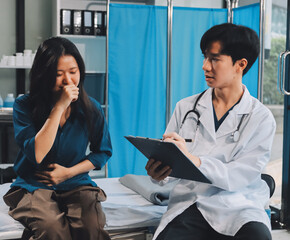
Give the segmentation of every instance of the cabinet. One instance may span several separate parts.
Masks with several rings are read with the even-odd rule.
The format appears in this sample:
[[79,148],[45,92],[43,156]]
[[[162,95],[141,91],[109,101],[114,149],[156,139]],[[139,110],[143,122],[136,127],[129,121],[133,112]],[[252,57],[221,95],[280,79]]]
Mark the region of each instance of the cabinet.
[[53,36],[59,36],[67,38],[75,44],[80,52],[84,60],[86,68],[85,88],[89,95],[93,97],[98,100],[101,104],[107,117],[107,111],[108,107],[106,99],[107,86],[106,81],[106,64],[107,60],[106,55],[106,36],[84,35],[61,34],[61,9],[79,10],[100,11],[106,12],[107,2],[106,0],[101,1],[89,0],[53,0],[52,7],[52,32]]
[[[0,115],[0,183],[11,181],[12,178],[15,178],[15,175],[12,169],[12,166],[18,150],[18,148],[15,142],[14,138],[12,122],[12,112],[2,112],[1,110]],[[15,0],[16,13],[16,52],[22,52],[24,49],[24,1]],[[1,77],[6,74],[3,74],[1,69],[11,69],[11,73],[16,69],[16,78],[15,76],[16,84],[16,95],[25,92],[25,70],[26,66],[0,66]],[[1,1],[1,8],[6,12],[5,2],[3,6]],[[7,24],[11,23],[8,19]],[[1,96],[4,98],[7,96],[3,95]],[[6,36],[5,32],[3,36]],[[3,82],[0,83],[3,84]]]
[[1,111],[0,114],[0,184],[5,183],[3,182],[11,181],[14,177],[15,179],[15,174],[12,169],[13,163],[17,155],[18,151],[18,147],[15,141],[14,136],[13,123],[12,112],[8,111],[5,112]]

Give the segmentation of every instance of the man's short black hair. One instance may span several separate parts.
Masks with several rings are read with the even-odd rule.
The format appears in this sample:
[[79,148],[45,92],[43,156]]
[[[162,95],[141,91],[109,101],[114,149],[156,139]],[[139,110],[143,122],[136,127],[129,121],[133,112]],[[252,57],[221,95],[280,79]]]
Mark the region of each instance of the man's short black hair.
[[219,41],[221,45],[221,54],[231,56],[233,64],[238,60],[243,58],[247,59],[248,63],[247,67],[243,70],[243,75],[247,73],[257,58],[259,54],[260,47],[259,40],[258,36],[255,31],[247,27],[239,25],[228,23],[218,25],[214,26],[204,33],[201,39],[200,46],[202,52],[204,55],[206,51],[210,47],[213,42]]

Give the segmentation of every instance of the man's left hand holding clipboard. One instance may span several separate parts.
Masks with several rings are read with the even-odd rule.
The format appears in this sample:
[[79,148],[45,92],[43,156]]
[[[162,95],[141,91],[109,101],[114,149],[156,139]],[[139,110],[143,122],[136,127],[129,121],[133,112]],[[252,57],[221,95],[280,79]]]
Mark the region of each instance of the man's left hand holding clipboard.
[[148,160],[145,169],[147,170],[147,174],[157,181],[160,181],[164,179],[168,176],[196,181],[207,183],[211,183],[211,182],[198,168],[201,164],[199,158],[190,154],[187,149],[186,145],[186,141],[176,133],[170,133],[168,134],[164,134],[162,140],[158,139],[153,139],[141,137],[126,136],[125,138],[133,144],[139,151],[145,155]]

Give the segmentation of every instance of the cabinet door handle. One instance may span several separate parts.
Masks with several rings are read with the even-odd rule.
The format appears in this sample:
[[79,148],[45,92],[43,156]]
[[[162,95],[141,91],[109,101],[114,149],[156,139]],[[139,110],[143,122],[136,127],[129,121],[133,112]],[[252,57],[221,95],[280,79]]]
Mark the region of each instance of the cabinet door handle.
[[278,74],[277,83],[279,92],[284,95],[290,95],[290,92],[287,92],[285,89],[285,73],[286,75],[285,62],[287,57],[290,53],[290,51],[287,50],[287,51],[280,53],[278,61]]

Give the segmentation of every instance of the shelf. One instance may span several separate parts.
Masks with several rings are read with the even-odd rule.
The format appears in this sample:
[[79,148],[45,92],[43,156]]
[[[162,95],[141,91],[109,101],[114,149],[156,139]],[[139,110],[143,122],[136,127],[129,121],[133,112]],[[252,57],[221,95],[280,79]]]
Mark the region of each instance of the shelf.
[[106,72],[104,71],[87,71],[84,73],[89,74],[106,74]]
[[[0,69],[31,69],[31,66],[1,66],[0,64]],[[104,74],[107,72],[103,71],[91,71],[89,70],[84,73],[89,74]]]
[[10,163],[3,163],[5,164],[0,164],[0,169],[4,170],[10,168],[14,166],[14,164]]
[[106,9],[107,1],[105,0],[101,0],[97,1],[95,0],[56,0],[57,3],[59,8],[62,9],[75,9],[92,10],[96,10],[105,11]]
[[0,123],[13,123],[13,115],[11,111],[11,113],[9,112],[0,112]]
[[58,34],[57,36],[65,38],[74,38],[79,39],[77,38],[84,39],[84,38],[91,39],[102,38],[106,38],[106,36],[92,35],[81,35],[65,34]]
[[12,66],[4,65],[0,65],[0,69],[30,69],[31,67],[32,66],[27,66],[29,65],[25,66]]
[[97,1],[95,0],[53,0],[52,3],[52,32],[54,36],[60,36],[64,37],[69,36],[73,38],[79,38],[75,36],[79,36],[83,38],[92,38],[97,36],[79,35],[71,35],[61,34],[60,31],[61,24],[60,23],[60,10],[63,9],[72,9],[72,10],[76,9],[81,10],[102,11],[106,12],[107,2],[106,0]]

